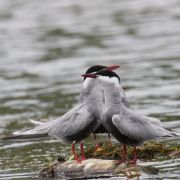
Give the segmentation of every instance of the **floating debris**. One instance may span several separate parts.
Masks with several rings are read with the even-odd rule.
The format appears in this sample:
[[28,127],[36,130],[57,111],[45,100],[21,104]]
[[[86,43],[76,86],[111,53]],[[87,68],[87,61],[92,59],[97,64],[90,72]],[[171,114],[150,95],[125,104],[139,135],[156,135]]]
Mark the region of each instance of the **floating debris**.
[[[39,177],[43,178],[47,177],[51,178],[58,177],[68,178],[72,179],[79,178],[99,178],[116,177],[124,175],[130,178],[135,177],[139,177],[142,172],[144,173],[146,172],[148,167],[145,167],[141,168],[141,166],[135,165],[129,165],[125,163],[120,164],[113,160],[93,159],[88,159],[83,161],[80,163],[78,163],[74,160],[69,160],[62,163],[56,161],[49,166],[45,168],[39,172]],[[158,171],[155,167],[153,173]]]

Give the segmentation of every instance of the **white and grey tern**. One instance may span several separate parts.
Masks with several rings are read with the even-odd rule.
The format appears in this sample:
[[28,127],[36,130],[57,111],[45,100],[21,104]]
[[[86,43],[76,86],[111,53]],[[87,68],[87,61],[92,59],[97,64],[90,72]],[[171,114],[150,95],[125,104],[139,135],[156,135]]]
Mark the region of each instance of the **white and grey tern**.
[[122,96],[123,92],[123,89],[121,85],[120,78],[115,72],[107,70],[103,70],[93,74],[85,74],[81,76],[97,79],[102,86],[104,90],[104,98],[105,100],[102,112],[101,118],[101,122],[108,132],[112,134],[115,138],[117,140],[123,145],[124,149],[124,155],[119,162],[123,162],[127,160],[126,155],[126,145],[134,146],[133,158],[132,163],[136,163],[137,158],[136,157],[136,146],[143,144],[144,141],[161,137],[166,136],[175,136],[172,132],[164,128],[163,127],[161,121],[158,119],[144,116],[140,114],[134,110],[124,105]]

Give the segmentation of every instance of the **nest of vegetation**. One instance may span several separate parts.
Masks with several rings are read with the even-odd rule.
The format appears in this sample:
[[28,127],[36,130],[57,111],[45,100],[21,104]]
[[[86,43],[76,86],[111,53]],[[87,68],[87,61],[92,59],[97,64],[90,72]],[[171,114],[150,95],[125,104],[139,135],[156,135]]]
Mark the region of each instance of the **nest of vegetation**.
[[[144,161],[149,160],[160,158],[163,158],[171,156],[171,157],[174,156],[180,155],[180,146],[176,145],[167,145],[162,143],[152,142],[148,142],[141,146],[137,147],[137,159]],[[99,147],[95,150],[96,149],[92,146],[87,146],[87,148],[85,154],[87,158],[95,158],[106,159],[117,160],[121,158],[120,147],[120,145],[118,144],[111,144],[111,145],[107,143],[100,143],[100,147]],[[133,154],[132,151],[133,151],[132,147],[128,147],[127,150],[127,155],[129,159],[131,159]]]

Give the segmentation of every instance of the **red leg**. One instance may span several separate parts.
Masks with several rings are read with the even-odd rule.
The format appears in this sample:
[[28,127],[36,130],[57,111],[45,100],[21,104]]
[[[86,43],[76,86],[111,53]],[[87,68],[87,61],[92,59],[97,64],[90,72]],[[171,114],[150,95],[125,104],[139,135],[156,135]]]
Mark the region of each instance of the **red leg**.
[[136,146],[133,146],[133,159],[135,165],[137,161],[137,150]]
[[123,148],[122,155],[123,153],[122,160],[126,161],[127,159],[127,150],[126,145],[123,145]]
[[137,151],[136,146],[133,146],[133,158],[130,162],[129,160],[129,164],[136,164],[137,160]]
[[121,159],[122,160],[115,161],[120,164],[121,163],[122,163],[126,162],[127,158],[127,150],[126,145],[123,145],[122,150],[120,146],[120,151],[121,155],[120,153]]
[[108,133],[108,140],[110,147],[112,145],[111,138],[111,134]]
[[86,160],[85,154],[84,151],[84,145],[83,140],[80,145],[81,153],[81,158],[82,162],[84,160]]
[[75,145],[76,144],[72,143],[72,150],[74,157],[75,160],[79,163],[81,162],[79,161],[77,153],[75,151]]
[[95,133],[93,133],[95,141],[96,141],[95,149],[95,151],[100,147],[98,142],[96,140],[96,136]]

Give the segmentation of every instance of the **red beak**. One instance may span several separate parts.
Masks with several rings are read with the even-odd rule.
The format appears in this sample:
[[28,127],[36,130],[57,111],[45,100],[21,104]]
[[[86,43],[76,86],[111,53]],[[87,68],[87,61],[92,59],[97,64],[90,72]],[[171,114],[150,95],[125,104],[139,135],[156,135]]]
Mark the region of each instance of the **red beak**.
[[108,66],[106,69],[106,70],[110,70],[111,71],[116,69],[120,67],[120,65],[110,65],[112,66]]
[[98,76],[95,74],[82,74],[81,76],[88,78],[96,78]]

